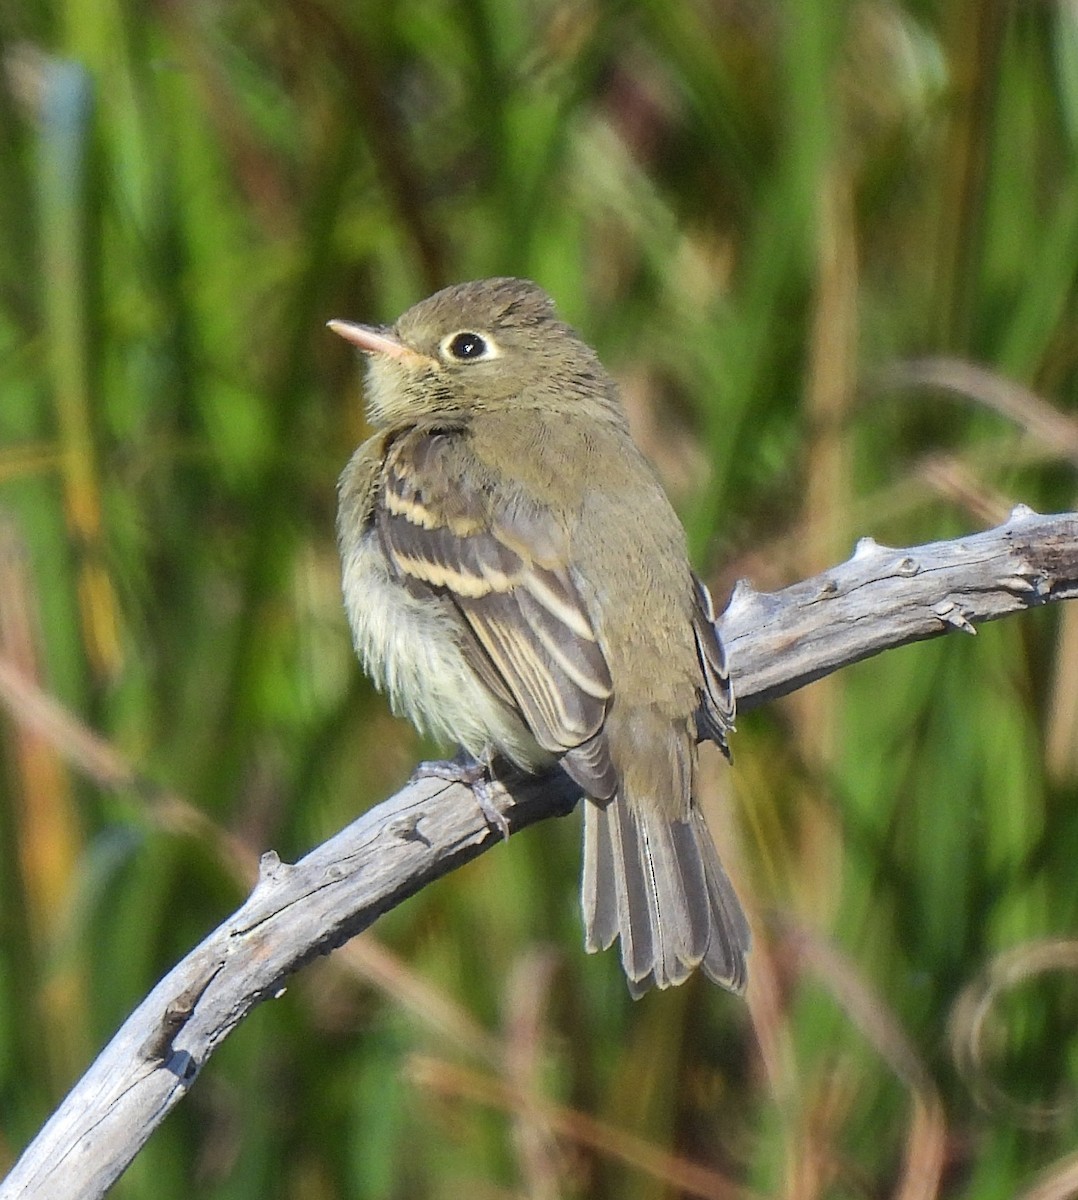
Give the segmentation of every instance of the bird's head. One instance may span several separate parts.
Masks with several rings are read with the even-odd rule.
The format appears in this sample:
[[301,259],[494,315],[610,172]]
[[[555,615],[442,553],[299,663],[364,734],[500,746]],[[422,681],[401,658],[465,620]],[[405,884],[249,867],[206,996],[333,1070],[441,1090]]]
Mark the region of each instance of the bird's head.
[[334,319],[328,326],[368,354],[368,403],[371,420],[378,425],[415,417],[465,415],[513,407],[530,407],[564,410],[585,400],[595,402],[612,417],[623,420],[615,388],[594,352],[557,316],[551,298],[536,283],[514,278],[494,278],[453,285],[412,306],[392,326],[374,327]]

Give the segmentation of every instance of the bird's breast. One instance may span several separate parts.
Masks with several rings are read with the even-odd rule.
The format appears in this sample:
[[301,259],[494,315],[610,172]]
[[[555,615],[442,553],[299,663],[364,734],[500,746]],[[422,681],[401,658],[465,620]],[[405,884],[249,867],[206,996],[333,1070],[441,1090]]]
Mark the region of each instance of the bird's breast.
[[343,554],[343,588],[345,605],[357,654],[375,685],[387,694],[394,712],[409,719],[418,729],[442,742],[459,745],[479,759],[492,750],[505,755],[525,769],[534,769],[550,758],[535,742],[518,716],[493,695],[465,660],[460,641],[469,634],[457,609],[434,590],[418,596],[409,591],[391,570],[374,529],[369,527]]

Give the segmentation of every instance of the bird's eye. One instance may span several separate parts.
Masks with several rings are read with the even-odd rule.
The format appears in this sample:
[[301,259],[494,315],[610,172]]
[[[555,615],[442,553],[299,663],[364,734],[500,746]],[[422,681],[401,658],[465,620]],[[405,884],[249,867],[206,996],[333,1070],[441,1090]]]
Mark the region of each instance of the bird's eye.
[[461,331],[448,336],[442,343],[443,353],[448,357],[461,362],[472,362],[496,357],[498,353],[495,343],[487,336],[471,331]]
[[477,334],[465,332],[455,335],[449,344],[450,352],[459,359],[468,359],[479,358],[486,352],[487,346],[483,338]]

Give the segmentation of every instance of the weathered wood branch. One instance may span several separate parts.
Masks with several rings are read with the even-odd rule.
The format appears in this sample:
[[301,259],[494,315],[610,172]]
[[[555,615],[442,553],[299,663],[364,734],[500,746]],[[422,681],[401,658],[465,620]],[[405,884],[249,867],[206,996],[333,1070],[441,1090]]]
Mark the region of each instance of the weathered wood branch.
[[739,583],[719,624],[733,674],[739,711],[744,712],[797,689],[836,670],[889,649],[954,631],[973,633],[975,625],[1078,595],[1078,513],[1042,516],[1020,504],[1005,524],[981,534],[904,549],[893,549],[862,538],[850,560],[815,577],[773,593],[757,593],[747,584]]
[[[58,1109],[0,1187],[0,1200],[102,1196],[171,1108],[183,1097],[214,1050],[259,1001],[278,994],[285,979],[316,955],[327,953],[424,886],[491,847],[499,840],[465,787],[428,779],[413,782],[292,866],[267,853],[263,858],[260,881],[247,902],[169,973],[141,1003]],[[1000,528],[957,540],[896,551],[864,539],[849,561],[807,581],[768,595],[739,584],[720,623],[742,712],[880,651],[955,630],[973,633],[975,624],[1078,595],[1078,514],[1040,516],[1020,507]],[[571,810],[577,797],[563,776],[540,780],[506,780],[514,797],[504,812],[513,831]]]

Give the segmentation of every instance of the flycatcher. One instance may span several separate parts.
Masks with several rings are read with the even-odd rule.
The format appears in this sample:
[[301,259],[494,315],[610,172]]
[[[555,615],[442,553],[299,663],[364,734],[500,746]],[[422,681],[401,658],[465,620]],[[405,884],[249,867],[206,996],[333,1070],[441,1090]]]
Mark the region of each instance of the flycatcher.
[[725,749],[735,705],[709,593],[690,568],[683,529],[648,463],[632,440],[616,386],[592,350],[558,317],[547,293],[528,281],[500,277],[452,286],[413,306],[390,328],[331,321],[329,327],[368,353],[368,415],[377,432],[356,451],[340,479],[338,526],[345,603],[359,657],[395,710],[438,739],[455,742],[482,764],[502,755],[529,772],[559,764],[585,793],[582,904],[588,951],[606,949],[617,939],[632,995],[680,983],[697,967],[718,984],[738,992],[745,986],[749,928],[694,797],[698,741],[708,739]]

